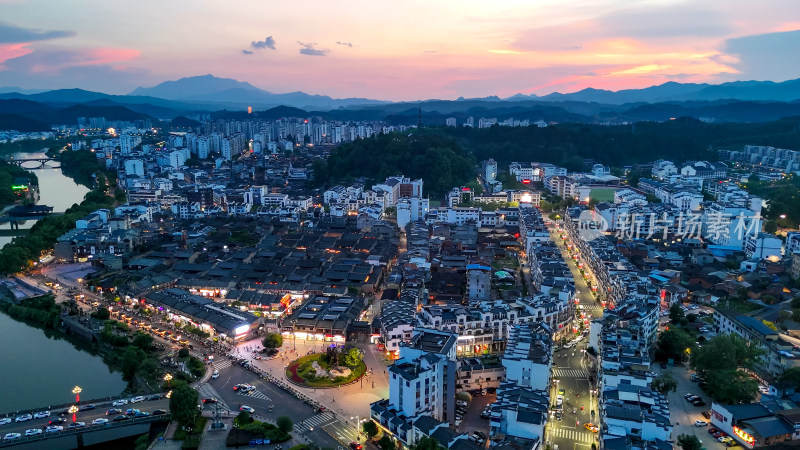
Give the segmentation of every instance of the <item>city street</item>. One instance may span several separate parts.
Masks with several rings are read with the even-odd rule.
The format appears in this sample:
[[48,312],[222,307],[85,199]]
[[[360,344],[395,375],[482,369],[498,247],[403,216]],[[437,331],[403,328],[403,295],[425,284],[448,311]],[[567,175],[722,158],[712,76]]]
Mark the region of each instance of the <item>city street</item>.
[[[546,439],[549,444],[558,446],[562,449],[576,449],[589,448],[593,442],[598,443],[598,435],[585,428],[585,424],[590,423],[596,424],[597,401],[590,382],[590,356],[586,352],[588,337],[583,337],[573,348],[565,348],[557,346],[554,352],[551,400],[554,406],[560,388],[564,393],[563,415],[562,420],[557,420],[555,414],[551,415],[546,432]],[[589,321],[602,316],[603,309],[594,297],[589,287],[562,241],[555,227],[550,226],[551,239],[556,243],[574,278],[577,299]]]

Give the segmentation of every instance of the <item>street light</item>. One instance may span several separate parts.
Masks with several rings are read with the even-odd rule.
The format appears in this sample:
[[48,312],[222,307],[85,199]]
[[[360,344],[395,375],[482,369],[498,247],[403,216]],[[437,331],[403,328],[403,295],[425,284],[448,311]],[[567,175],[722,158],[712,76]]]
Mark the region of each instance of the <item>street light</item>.
[[76,414],[79,410],[79,408],[77,406],[73,405],[68,409],[68,412],[72,414],[72,418],[73,422],[76,422]]
[[296,342],[297,338],[296,331],[296,325],[297,321],[296,319],[292,319],[293,329],[293,348],[295,352],[296,350]]
[[82,392],[82,388],[78,387],[80,386],[75,386],[72,391],[72,392],[76,397],[76,403],[78,403],[80,402],[79,398],[79,394]]
[[174,377],[170,374],[169,373],[165,374],[164,379],[167,384],[168,388],[170,388],[170,382],[173,378]]

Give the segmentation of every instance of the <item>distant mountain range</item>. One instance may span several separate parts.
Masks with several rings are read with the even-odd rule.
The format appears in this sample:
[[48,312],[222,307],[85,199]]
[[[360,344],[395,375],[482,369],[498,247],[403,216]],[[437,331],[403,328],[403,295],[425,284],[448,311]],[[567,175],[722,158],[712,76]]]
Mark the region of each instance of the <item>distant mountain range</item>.
[[328,96],[312,95],[301,92],[277,94],[260,89],[248,83],[226,78],[220,78],[208,75],[183,78],[175,81],[167,81],[150,88],[140,87],[131,92],[131,95],[147,96],[173,100],[193,102],[208,102],[229,103],[253,106],[274,106],[285,105],[307,108],[330,109],[355,105],[384,104],[389,102],[362,98],[334,99]]
[[566,94],[554,93],[539,97],[535,95],[527,96],[518,94],[507,99],[508,100],[573,101],[593,102],[619,105],[627,103],[641,102],[652,103],[672,101],[704,101],[727,100],[772,101],[794,101],[800,99],[800,78],[777,83],[769,81],[742,81],[730,82],[717,85],[688,83],[668,82],[647,88],[612,91],[589,88],[573,93]]
[[253,116],[265,120],[295,116],[306,117],[317,116],[337,120],[382,120],[392,123],[416,123],[421,109],[425,125],[443,125],[447,117],[455,117],[460,124],[469,117],[495,117],[501,120],[511,117],[522,120],[558,122],[615,123],[626,121],[661,121],[684,116],[720,121],[759,122],[800,115],[800,79],[777,83],[752,81],[733,82],[717,85],[670,82],[648,88],[613,91],[590,89],[568,94],[554,93],[543,96],[518,94],[504,99],[494,96],[482,98],[409,102],[388,102],[363,98],[334,99],[328,96],[312,95],[301,92],[275,94],[237,80],[204,75],[165,82],[152,87],[139,87],[127,95],[114,95],[77,89],[42,91],[0,87],[0,130],[13,129],[24,131],[47,130],[50,124],[73,124],[78,117],[104,117],[108,120],[163,119],[168,120],[180,117],[178,128],[184,129],[193,125],[200,115],[210,113],[212,118],[248,118],[247,105],[254,108]]

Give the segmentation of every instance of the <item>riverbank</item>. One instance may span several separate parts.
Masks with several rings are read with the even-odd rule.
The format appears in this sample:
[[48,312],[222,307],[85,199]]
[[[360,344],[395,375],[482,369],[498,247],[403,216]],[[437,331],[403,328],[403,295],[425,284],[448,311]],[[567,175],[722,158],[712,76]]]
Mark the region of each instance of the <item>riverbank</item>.
[[79,319],[78,315],[67,315],[78,311],[71,310],[66,306],[56,304],[50,295],[24,300],[17,304],[11,302],[6,298],[0,299],[0,313],[19,323],[43,332],[48,339],[57,340],[62,340],[68,343],[77,351],[87,353],[94,357],[98,357],[108,369],[109,373],[118,373],[126,386],[120,391],[123,395],[146,394],[156,392],[159,387],[153,388],[137,373],[129,377],[124,377],[127,362],[125,358],[126,349],[136,345],[130,344],[122,348],[94,339],[94,333],[70,333],[64,325],[66,318]]

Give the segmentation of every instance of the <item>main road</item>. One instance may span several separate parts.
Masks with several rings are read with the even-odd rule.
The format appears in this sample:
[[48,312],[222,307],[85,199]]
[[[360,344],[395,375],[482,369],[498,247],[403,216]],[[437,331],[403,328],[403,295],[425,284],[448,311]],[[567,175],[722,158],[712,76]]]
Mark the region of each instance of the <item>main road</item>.
[[[559,420],[555,414],[551,415],[545,438],[553,449],[555,444],[562,450],[590,449],[592,443],[598,443],[598,434],[589,430],[586,424],[594,424],[596,420],[597,402],[594,386],[595,376],[592,371],[591,356],[586,353],[588,339],[584,337],[570,342],[569,346],[557,346],[554,352],[552,377],[554,381],[551,394],[552,404],[556,403],[556,396],[563,392],[564,400],[562,416]],[[558,227],[549,224],[551,238],[559,249],[574,279],[578,303],[576,311],[576,320],[586,320],[590,322],[596,318],[602,317],[603,309],[592,293],[590,288],[561,238]]]

